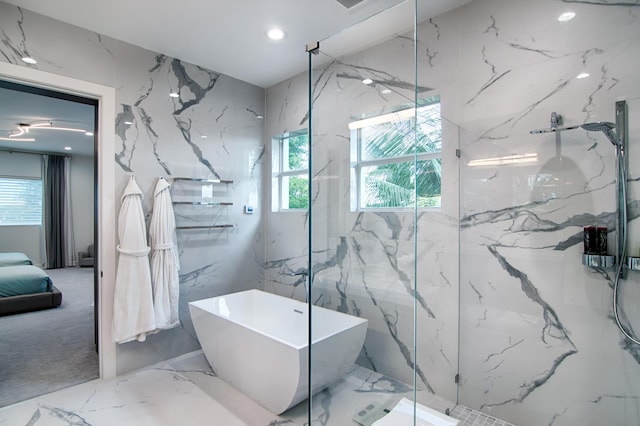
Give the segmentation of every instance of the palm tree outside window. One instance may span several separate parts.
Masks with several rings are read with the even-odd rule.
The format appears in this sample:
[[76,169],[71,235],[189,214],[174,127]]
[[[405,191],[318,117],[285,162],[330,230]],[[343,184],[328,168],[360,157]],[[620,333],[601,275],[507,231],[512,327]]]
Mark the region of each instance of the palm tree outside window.
[[307,130],[301,130],[275,137],[272,141],[272,211],[282,211],[307,209],[309,200],[308,183],[308,137]]
[[441,207],[442,139],[442,129],[439,97],[433,97],[422,102],[418,108],[401,109],[390,114],[380,115],[356,121],[350,123],[351,134],[352,210],[377,209],[397,209],[412,208],[416,202],[418,207],[429,208],[437,208]]

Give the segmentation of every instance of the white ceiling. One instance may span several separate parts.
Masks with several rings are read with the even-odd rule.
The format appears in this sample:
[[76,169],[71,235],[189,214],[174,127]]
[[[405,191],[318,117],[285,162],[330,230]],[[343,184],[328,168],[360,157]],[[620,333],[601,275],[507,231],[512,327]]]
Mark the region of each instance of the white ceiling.
[[[29,124],[40,123],[50,121],[54,127],[73,128],[87,130],[93,132],[94,126],[94,106],[0,87],[0,137],[7,137],[10,133],[18,131],[18,124],[22,123]],[[92,156],[94,152],[94,138],[82,132],[74,132],[57,130],[37,129],[25,134],[20,138],[32,138],[36,141],[18,142],[0,140],[0,149],[21,151],[63,153],[70,155],[79,155]],[[64,150],[65,146],[71,147],[70,151]]]
[[[108,0],[3,0],[18,6],[120,40],[220,72],[261,87],[266,88],[306,71],[308,62],[305,46],[319,40],[324,55],[314,57],[314,63],[352,53],[409,30],[413,27],[415,5],[414,0],[365,0],[349,9],[335,0]],[[0,137],[15,129],[18,123],[51,120],[58,125],[65,122],[72,127],[93,127],[91,107],[34,95],[0,92]],[[0,140],[0,148],[56,152],[63,152],[63,146],[72,146],[71,154],[93,155],[93,146],[83,134],[40,130],[35,142],[14,143]],[[468,3],[473,0],[418,0],[418,23]],[[287,37],[279,43],[265,37],[267,28],[278,27],[286,31]]]
[[[10,3],[68,23],[201,66],[265,88],[305,71],[307,64],[305,45],[341,33],[332,41],[331,56],[340,56],[412,28],[414,0],[365,0],[348,10],[336,0],[113,0],[104,1],[74,0],[4,0]],[[422,21],[470,2],[472,0],[418,0],[418,20]],[[267,29],[275,26],[284,29],[288,36],[280,42],[269,41],[265,35]],[[364,24],[359,31],[358,24],[370,17],[379,14],[375,28]],[[349,32],[342,31],[351,27]]]

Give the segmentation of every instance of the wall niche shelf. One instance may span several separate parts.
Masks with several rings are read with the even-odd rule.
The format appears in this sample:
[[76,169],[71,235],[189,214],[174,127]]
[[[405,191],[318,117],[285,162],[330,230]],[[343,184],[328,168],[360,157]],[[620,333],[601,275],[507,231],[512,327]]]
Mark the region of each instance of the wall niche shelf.
[[174,201],[173,204],[180,205],[200,205],[221,206],[231,206],[234,204],[231,202],[215,202],[193,201]]
[[616,257],[612,255],[602,255],[582,254],[582,264],[589,267],[600,268],[613,268],[616,263]]
[[212,225],[206,226],[208,225],[188,226],[179,226],[175,229],[184,230],[207,229],[218,229],[229,228],[233,228],[233,225],[229,224],[223,224],[221,225]]
[[[187,183],[191,183],[204,185],[215,184],[232,184],[234,180],[185,177],[174,177],[172,181],[176,182],[181,181]],[[192,200],[179,200],[171,203],[175,205],[206,206],[219,206],[224,207],[229,206],[233,206],[233,202],[223,201],[214,201]],[[193,230],[216,229],[225,229],[235,227],[231,224],[214,224],[212,225],[194,225],[176,226],[176,230]]]
[[627,257],[626,260],[625,267],[629,270],[631,270],[640,271],[640,257]]
[[206,183],[232,184],[234,180],[213,179],[201,178],[179,177],[175,177],[174,176],[173,181],[188,181]]
[[[590,267],[599,268],[614,268],[616,265],[616,257],[611,255],[596,255],[582,254],[582,261],[583,265]],[[626,257],[624,261],[623,267],[627,270],[640,271],[640,257]]]

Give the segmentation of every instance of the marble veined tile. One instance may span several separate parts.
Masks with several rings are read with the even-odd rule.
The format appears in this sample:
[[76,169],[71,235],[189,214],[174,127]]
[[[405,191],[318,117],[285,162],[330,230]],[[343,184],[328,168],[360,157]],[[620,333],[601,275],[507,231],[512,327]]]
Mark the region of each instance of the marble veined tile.
[[[54,426],[59,425],[99,426],[103,425],[170,426],[176,425],[273,426],[282,425],[303,426],[308,424],[307,400],[279,416],[271,413],[220,379],[210,367],[201,351],[196,351],[109,381],[96,380],[62,390],[11,406],[0,409],[0,425]],[[413,399],[414,393],[411,386],[363,367],[355,366],[344,377],[314,396],[312,403],[312,425],[337,426],[364,424],[367,417],[376,412],[382,414],[385,408],[390,409],[403,397]],[[415,395],[417,402],[444,413],[449,413],[470,425],[483,424],[482,421],[495,421],[497,426],[499,420],[462,406],[457,407],[451,401],[428,392],[418,390]]]
[[211,419],[216,419],[217,424],[240,426],[245,424],[218,403],[192,382],[174,371],[163,369],[147,369],[109,381],[95,380],[1,409],[0,414],[0,425],[135,425],[139,426],[172,425],[195,425],[210,424]]
[[[354,366],[343,378],[314,396],[312,403],[312,414],[313,424],[326,426],[335,425],[358,424],[353,421],[362,410],[371,405],[381,408],[392,408],[402,397],[413,398],[413,389],[407,384],[360,366]],[[196,351],[155,367],[156,368],[174,372],[190,380],[223,406],[223,407],[248,425],[306,425],[308,420],[306,400],[279,416],[274,415],[217,377],[210,367],[201,351]],[[416,392],[418,402],[442,412],[452,409],[455,404],[440,396],[420,390]]]
[[[62,390],[11,406],[0,409],[0,425],[28,425],[32,426],[67,425],[99,426],[104,425],[170,425],[197,425],[212,424],[228,426],[243,425],[253,426],[284,425],[305,425],[308,418],[306,401],[279,416],[271,413],[217,377],[210,367],[201,351],[196,351],[116,379],[107,381],[96,380]],[[340,380],[313,397],[312,423],[326,426],[335,425],[355,424],[353,418],[368,407],[391,408],[403,397],[414,398],[411,386],[362,367],[355,366]],[[454,403],[429,392],[417,391],[417,401],[442,412],[453,409]]]

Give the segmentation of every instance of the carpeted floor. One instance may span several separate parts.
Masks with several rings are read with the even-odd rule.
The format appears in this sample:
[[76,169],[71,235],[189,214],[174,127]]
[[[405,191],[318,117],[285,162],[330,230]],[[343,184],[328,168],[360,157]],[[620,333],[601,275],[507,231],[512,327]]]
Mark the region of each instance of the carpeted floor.
[[94,340],[93,268],[65,268],[47,270],[55,286],[61,290],[63,297],[61,306],[57,308],[15,315],[0,317],[0,407],[5,406],[76,384],[85,382],[99,377],[99,365]]

